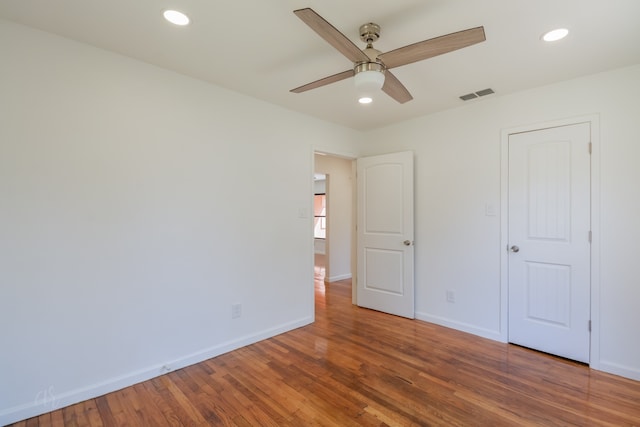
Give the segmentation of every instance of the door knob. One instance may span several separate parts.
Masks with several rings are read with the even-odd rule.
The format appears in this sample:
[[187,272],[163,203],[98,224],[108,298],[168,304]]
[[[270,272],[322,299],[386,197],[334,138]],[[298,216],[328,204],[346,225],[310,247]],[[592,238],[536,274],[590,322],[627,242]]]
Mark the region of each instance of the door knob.
[[410,246],[411,245],[411,241],[410,240],[406,240],[402,243],[406,246]]
[[511,252],[517,253],[520,250],[518,246],[514,245],[510,247]]

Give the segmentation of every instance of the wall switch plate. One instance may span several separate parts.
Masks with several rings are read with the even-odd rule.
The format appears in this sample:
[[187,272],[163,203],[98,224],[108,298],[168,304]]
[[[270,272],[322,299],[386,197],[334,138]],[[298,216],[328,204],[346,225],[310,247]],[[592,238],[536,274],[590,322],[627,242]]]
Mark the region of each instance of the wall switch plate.
[[455,292],[451,290],[447,290],[446,292],[446,296],[447,302],[451,303],[455,303]]
[[242,311],[242,305],[240,304],[232,304],[231,311],[231,315],[232,319],[236,319],[241,317]]
[[494,204],[491,203],[487,203],[485,206],[485,215],[488,216],[496,216],[497,214],[496,208]]

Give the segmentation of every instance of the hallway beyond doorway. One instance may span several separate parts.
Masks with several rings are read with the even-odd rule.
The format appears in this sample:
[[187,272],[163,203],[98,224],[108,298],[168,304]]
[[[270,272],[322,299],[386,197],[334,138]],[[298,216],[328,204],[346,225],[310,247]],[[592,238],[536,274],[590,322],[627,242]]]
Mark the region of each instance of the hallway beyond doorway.
[[316,253],[315,255],[314,268],[314,281],[324,281],[326,273],[325,264],[325,255]]

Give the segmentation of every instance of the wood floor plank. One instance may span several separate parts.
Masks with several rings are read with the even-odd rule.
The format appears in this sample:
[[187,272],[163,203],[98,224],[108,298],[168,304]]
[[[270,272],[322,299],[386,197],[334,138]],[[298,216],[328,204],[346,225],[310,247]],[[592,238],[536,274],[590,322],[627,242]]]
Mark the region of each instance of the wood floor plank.
[[108,426],[112,426],[117,425],[115,420],[114,415],[108,403],[107,396],[109,395],[106,395],[95,398],[94,400],[99,413],[104,425]]
[[277,369],[273,369],[273,363],[264,370],[255,371],[253,365],[249,369],[234,371],[234,378],[243,383],[251,385],[252,389],[259,392],[260,399],[276,410],[286,419],[291,413],[296,411],[302,406],[306,405],[306,398],[297,390],[290,386]]
[[640,426],[640,382],[592,370],[585,365],[516,346],[497,342],[424,322],[396,317],[351,305],[351,281],[327,283],[316,278],[316,321],[312,324],[131,387],[17,423],[11,427],[40,426],[188,426],[220,425],[229,426],[466,426],[471,425],[504,426]]
[[184,425],[181,420],[181,417],[173,411],[170,403],[166,401],[163,395],[158,390],[155,384],[151,381],[147,381],[139,385],[145,389],[140,392],[147,396],[147,398],[143,400],[148,404],[146,406],[148,411],[153,411],[156,407],[160,412],[165,421],[166,422],[161,422],[157,425],[164,426],[180,427]]
[[173,379],[177,379],[175,372],[174,373],[157,378],[156,380],[161,383],[173,398],[176,404],[181,410],[182,414],[187,415],[187,424],[206,425],[207,421],[193,404],[187,394],[189,390],[184,390],[179,387]]
[[81,403],[86,421],[86,425],[93,427],[105,427],[101,417],[94,399],[91,399]]
[[143,382],[132,387],[136,394],[139,405],[138,412],[145,425],[165,425],[178,426],[181,424],[175,421],[170,414],[167,418],[161,398],[156,393],[150,393]]
[[139,421],[133,409],[127,401],[122,399],[122,390],[120,390],[106,395],[106,399],[108,407],[115,421],[115,425],[138,425]]
[[225,361],[232,357],[229,353],[216,360],[210,360],[209,362],[217,366],[213,373],[209,375],[208,382],[214,386],[219,404],[224,408],[228,408],[228,412],[234,421],[234,423],[256,425],[277,426],[281,417],[275,414],[276,419],[274,419],[269,407],[255,404],[254,396],[242,387],[238,387],[234,384],[236,380],[229,374],[239,368],[229,367]]
[[207,424],[214,425],[229,424],[232,418],[228,417],[224,409],[216,403],[217,397],[216,392],[204,382],[199,379],[197,375],[189,375],[193,370],[188,368],[182,370],[176,371],[173,377],[176,386],[184,390],[191,390],[186,394],[193,405],[194,409],[198,411]]

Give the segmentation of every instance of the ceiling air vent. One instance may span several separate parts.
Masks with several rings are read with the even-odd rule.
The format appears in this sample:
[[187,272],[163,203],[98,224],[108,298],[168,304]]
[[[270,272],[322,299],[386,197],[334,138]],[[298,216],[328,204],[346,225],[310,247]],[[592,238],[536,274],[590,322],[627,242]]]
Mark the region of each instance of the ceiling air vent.
[[480,97],[492,94],[495,92],[490,88],[488,88],[486,89],[475,92],[476,95]]
[[474,93],[470,93],[465,95],[460,96],[460,99],[464,100],[462,101],[467,101],[479,97]]
[[471,93],[460,96],[459,98],[465,101],[488,95],[495,93],[491,88],[486,88],[488,89],[481,90],[474,93]]

